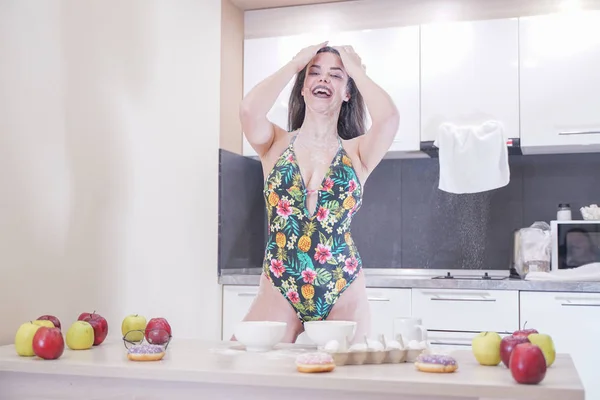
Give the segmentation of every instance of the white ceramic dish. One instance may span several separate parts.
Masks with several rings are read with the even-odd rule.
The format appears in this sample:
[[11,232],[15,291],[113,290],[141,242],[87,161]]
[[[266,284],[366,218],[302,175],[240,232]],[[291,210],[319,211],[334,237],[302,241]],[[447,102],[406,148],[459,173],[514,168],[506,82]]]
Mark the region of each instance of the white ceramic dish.
[[285,334],[287,323],[283,322],[269,321],[242,321],[236,325],[234,334],[237,341],[244,345],[247,351],[252,352],[262,352],[269,351],[280,342]]
[[318,346],[325,346],[330,341],[335,340],[343,346],[352,340],[355,334],[357,324],[353,321],[340,321],[332,320],[330,321],[309,321],[304,324],[304,328],[307,335],[310,339],[313,342]]
[[600,206],[599,208],[597,204],[592,204],[588,206],[580,208],[580,211],[584,220],[600,220]]

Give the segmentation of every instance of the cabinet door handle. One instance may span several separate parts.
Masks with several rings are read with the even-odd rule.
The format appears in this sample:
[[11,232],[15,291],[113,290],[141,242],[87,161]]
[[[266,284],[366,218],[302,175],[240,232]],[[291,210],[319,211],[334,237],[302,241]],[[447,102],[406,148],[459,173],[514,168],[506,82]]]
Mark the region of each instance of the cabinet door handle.
[[565,306],[582,307],[600,307],[600,303],[561,303],[561,306]]
[[497,299],[489,298],[451,298],[435,297],[431,297],[430,300],[435,301],[452,301],[473,302],[495,302],[496,300]]
[[238,293],[238,296],[241,297],[252,297],[256,296],[256,293],[248,292],[242,292]]
[[559,135],[577,135],[596,134],[600,134],[600,131],[596,130],[594,131],[567,131],[559,132]]
[[390,301],[390,299],[381,297],[368,297],[368,301],[378,301],[383,302]]

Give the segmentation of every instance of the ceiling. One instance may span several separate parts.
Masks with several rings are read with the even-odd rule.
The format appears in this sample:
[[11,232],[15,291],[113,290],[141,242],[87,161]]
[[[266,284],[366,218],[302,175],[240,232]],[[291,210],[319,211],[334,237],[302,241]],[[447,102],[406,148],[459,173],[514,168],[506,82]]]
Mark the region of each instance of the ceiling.
[[234,5],[243,10],[252,10],[270,8],[274,8],[283,7],[304,5],[326,3],[331,3],[345,1],[347,0],[230,0]]

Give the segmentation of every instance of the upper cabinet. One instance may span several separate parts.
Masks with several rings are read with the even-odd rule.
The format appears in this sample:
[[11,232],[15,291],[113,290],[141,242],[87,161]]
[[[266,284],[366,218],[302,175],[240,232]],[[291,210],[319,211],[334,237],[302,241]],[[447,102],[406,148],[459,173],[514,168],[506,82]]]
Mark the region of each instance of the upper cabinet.
[[520,18],[520,89],[521,111],[521,146],[524,154],[600,151],[600,10],[572,13]]
[[[391,151],[419,151],[419,145],[419,26],[369,30],[340,32],[333,34],[312,34],[251,39],[245,40],[244,49],[244,95],[248,93],[254,86],[286,64],[304,47],[327,40],[331,46],[351,44],[361,58],[369,76],[391,95],[401,114],[401,124]],[[293,77],[281,93],[268,114],[268,118],[274,123],[287,130],[288,106],[289,96],[295,79]],[[249,156],[257,155],[244,137],[243,154]],[[370,118],[366,126],[370,126]]]
[[460,125],[478,125],[491,120],[502,123],[507,138],[519,138],[519,122],[518,19],[499,19],[491,20],[426,24],[421,27],[421,141],[435,141],[440,124],[449,123]]
[[[248,93],[254,86],[286,64],[302,47],[328,40],[332,46],[346,44],[354,46],[366,66],[368,75],[391,95],[400,112],[400,127],[390,151],[404,154],[419,152],[421,142],[435,141],[442,123],[461,125],[478,125],[488,121],[497,121],[503,124],[506,139],[519,138],[523,154],[600,151],[600,14],[600,10],[592,10],[530,17],[436,23],[414,26],[340,32],[330,34],[316,33],[302,35],[249,39],[245,41],[244,58],[244,94]],[[287,130],[288,97],[294,81],[293,77],[283,90],[267,116],[270,120]],[[244,137],[244,155],[256,155]]]

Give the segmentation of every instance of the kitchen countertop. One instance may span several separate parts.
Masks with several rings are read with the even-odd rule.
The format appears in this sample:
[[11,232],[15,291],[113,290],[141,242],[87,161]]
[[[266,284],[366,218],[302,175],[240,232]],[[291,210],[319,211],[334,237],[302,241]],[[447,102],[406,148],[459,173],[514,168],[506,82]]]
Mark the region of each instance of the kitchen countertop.
[[[514,382],[509,371],[502,366],[486,367],[478,365],[470,351],[461,350],[453,353],[459,364],[459,371],[449,374],[433,374],[420,372],[410,363],[337,367],[332,373],[318,374],[303,374],[296,371],[293,361],[296,355],[313,349],[299,345],[278,345],[275,351],[264,353],[247,353],[239,349],[239,344],[232,342],[212,342],[197,340],[174,339],[169,346],[167,354],[161,362],[132,362],[127,360],[125,347],[121,341],[106,342],[89,350],[72,351],[67,348],[60,359],[51,361],[17,356],[12,345],[0,346],[0,383],[10,398],[17,398],[16,391],[33,390],[40,396],[52,388],[36,387],[42,377],[54,381],[67,378],[73,398],[80,378],[115,379],[114,384],[102,383],[105,391],[117,386],[124,380],[136,380],[135,387],[144,387],[160,381],[178,385],[169,388],[183,388],[191,384],[219,384],[219,390],[226,390],[238,386],[275,390],[286,390],[302,398],[306,391],[317,390],[329,396],[341,393],[353,385],[355,391],[373,398],[395,398],[405,399],[423,396],[430,399],[459,398],[513,399],[584,400],[584,389],[569,354],[559,354],[554,365],[548,371],[545,379],[540,385],[521,385]],[[15,384],[19,379],[27,385]]]
[[[469,271],[443,270],[434,271],[430,270],[406,270],[378,268],[364,268],[367,287],[382,288],[408,288],[441,289],[509,290],[532,291],[581,292],[600,293],[600,282],[588,281],[583,282],[565,281],[532,281],[508,278],[508,271],[486,271],[473,270]],[[260,275],[262,271],[260,268],[248,268],[246,269],[224,269],[220,271],[219,283],[225,285],[246,285],[255,286],[259,284]],[[482,276],[484,272],[488,272],[491,276],[505,278],[503,279],[460,279],[461,274]],[[435,276],[445,276],[447,272],[457,276],[453,279],[431,279]]]

